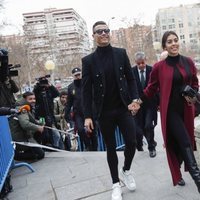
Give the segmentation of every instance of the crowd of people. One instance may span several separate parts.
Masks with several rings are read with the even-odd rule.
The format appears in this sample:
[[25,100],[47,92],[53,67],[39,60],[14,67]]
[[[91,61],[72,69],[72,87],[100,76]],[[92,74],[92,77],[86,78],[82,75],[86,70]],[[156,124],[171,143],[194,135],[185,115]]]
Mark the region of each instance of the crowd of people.
[[[138,51],[135,55],[135,66],[131,66],[128,56],[125,49],[113,47],[110,43],[110,30],[107,24],[103,21],[98,21],[92,26],[93,37],[97,47],[94,52],[82,58],[82,67],[75,67],[72,71],[74,80],[68,87],[67,91],[60,92],[52,85],[48,81],[45,77],[41,77],[32,92],[25,92],[21,100],[15,101],[13,94],[18,91],[16,84],[8,77],[5,82],[0,84],[0,107],[11,107],[21,111],[19,114],[9,118],[11,133],[14,141],[19,142],[28,142],[37,143],[68,151],[77,150],[78,144],[71,141],[80,137],[80,148],[84,151],[97,151],[98,147],[97,133],[100,131],[106,146],[107,157],[107,161],[113,185],[111,200],[122,200],[121,182],[123,182],[128,189],[132,191],[136,190],[136,183],[130,169],[133,161],[136,150],[144,151],[143,144],[146,139],[150,158],[155,158],[157,153],[156,148],[157,143],[154,138],[154,129],[157,124],[157,113],[160,111],[162,132],[169,166],[171,173],[174,186],[177,185],[184,186],[185,182],[180,169],[183,162],[186,170],[190,173],[200,194],[200,172],[193,152],[196,148],[194,137],[194,127],[195,105],[199,88],[196,69],[194,63],[191,58],[181,55],[179,51],[179,39],[177,34],[172,31],[166,31],[162,38],[162,43],[163,53],[160,61],[156,62],[153,66],[149,66],[144,52]],[[15,159],[20,160],[36,159],[36,160],[44,158],[45,154],[44,148],[22,146],[17,143],[15,151]],[[123,137],[125,145],[124,150],[124,163],[118,172],[118,158],[116,150],[116,145],[115,130],[118,127]],[[73,134],[67,134],[69,129],[73,129]],[[6,96],[2,94],[7,92]]]

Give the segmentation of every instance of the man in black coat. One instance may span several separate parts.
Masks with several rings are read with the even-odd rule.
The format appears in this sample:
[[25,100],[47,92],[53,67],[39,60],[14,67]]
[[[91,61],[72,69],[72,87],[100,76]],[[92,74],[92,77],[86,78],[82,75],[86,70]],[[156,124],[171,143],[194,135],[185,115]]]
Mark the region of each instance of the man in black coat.
[[[35,95],[36,99],[35,110],[35,115],[36,119],[40,119],[44,118],[45,124],[47,126],[55,128],[56,126],[56,122],[54,114],[54,99],[59,96],[59,92],[56,88],[56,87],[50,84],[46,76],[42,77],[40,77],[38,81],[34,87],[33,91]],[[47,129],[45,129],[43,134],[38,135],[37,140],[40,143],[47,145],[54,146],[52,147],[63,149],[64,147],[62,139],[60,134],[59,131]]]
[[5,80],[3,81],[0,80],[0,107],[14,107],[14,105],[16,101],[14,94],[15,92],[16,94],[19,90],[19,89],[14,80],[10,79],[12,78],[7,76]]
[[[107,151],[107,159],[112,179],[113,184],[112,199],[118,200],[122,199],[122,193],[118,173],[118,159],[116,151],[115,132],[116,127],[118,126],[123,136],[125,143],[125,159],[123,168],[120,171],[120,178],[130,190],[136,190],[136,185],[134,179],[130,172],[131,164],[135,153],[136,143],[134,119],[132,113],[136,113],[139,108],[139,99],[136,82],[132,72],[128,56],[125,49],[112,47],[110,44],[110,31],[106,23],[102,21],[98,21],[93,26],[93,37],[97,45],[95,52],[87,56],[82,59],[82,85],[83,105],[85,121],[85,127],[91,132],[94,126],[92,118],[94,109],[96,111],[95,116],[97,116],[101,132],[103,136]],[[92,108],[94,104],[95,109]]]
[[[137,147],[138,151],[143,151],[143,136],[145,136],[146,140],[147,140],[149,153],[150,157],[155,157],[156,155],[156,151],[155,146],[156,148],[156,143],[154,140],[154,128],[157,124],[157,114],[158,100],[158,96],[155,96],[155,97],[149,100],[147,100],[141,104],[141,108],[135,116],[136,126],[137,126],[136,131],[137,143]],[[136,64],[132,69],[133,72],[136,78],[137,86],[140,97],[143,93],[143,89],[147,86],[149,78],[150,73],[152,69],[153,68],[145,63],[146,62],[145,53],[143,52],[137,52],[135,55],[135,60]]]

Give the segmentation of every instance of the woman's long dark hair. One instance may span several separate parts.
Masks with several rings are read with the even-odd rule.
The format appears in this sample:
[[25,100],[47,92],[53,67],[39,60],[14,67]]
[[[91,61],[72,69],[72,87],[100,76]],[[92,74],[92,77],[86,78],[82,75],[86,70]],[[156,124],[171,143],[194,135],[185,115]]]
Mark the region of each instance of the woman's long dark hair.
[[163,34],[162,41],[162,47],[164,50],[166,46],[166,42],[169,35],[174,35],[178,38],[179,38],[177,34],[173,31],[167,31]]

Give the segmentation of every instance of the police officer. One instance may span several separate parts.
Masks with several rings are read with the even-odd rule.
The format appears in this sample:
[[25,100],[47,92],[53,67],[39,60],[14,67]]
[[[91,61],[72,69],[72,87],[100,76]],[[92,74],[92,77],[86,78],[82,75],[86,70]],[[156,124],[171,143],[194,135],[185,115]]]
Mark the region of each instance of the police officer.
[[[68,90],[68,98],[66,108],[65,117],[67,122],[71,121],[70,120],[70,112],[72,107],[73,109],[73,116],[75,123],[75,127],[78,131],[79,137],[80,135],[81,142],[83,142],[86,150],[96,151],[97,149],[97,140],[96,133],[94,130],[93,133],[88,134],[85,129],[84,126],[84,118],[81,99],[81,78],[82,80],[81,73],[81,69],[77,67],[72,70],[72,74],[74,78],[74,81],[69,85]],[[83,150],[83,145],[82,148]]]

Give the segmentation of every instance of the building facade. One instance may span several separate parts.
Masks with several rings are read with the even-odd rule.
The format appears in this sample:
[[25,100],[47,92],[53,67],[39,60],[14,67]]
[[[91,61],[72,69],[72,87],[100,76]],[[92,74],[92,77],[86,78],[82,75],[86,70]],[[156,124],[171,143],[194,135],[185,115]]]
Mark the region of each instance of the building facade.
[[113,30],[112,33],[111,42],[113,46],[124,48],[126,49],[130,59],[131,64],[133,65],[135,64],[134,55],[137,51],[144,51],[146,55],[149,62],[152,63],[155,61],[155,52],[153,48],[152,33],[152,27],[150,26],[141,25],[137,24],[134,24],[134,25],[127,28],[121,28],[117,30]]
[[71,69],[76,66],[80,66],[82,57],[90,53],[90,49],[89,38],[86,23],[82,17],[72,8],[66,9],[62,9],[50,8],[40,12],[25,13],[23,14],[24,24],[23,28],[26,40],[26,46],[28,50],[29,59],[31,64],[34,69],[35,65],[43,65],[48,60],[53,60],[56,66],[55,70],[56,76],[62,77],[63,73],[66,75],[71,75]]
[[154,42],[159,41],[160,43],[163,33],[170,30],[175,31],[179,37],[181,45],[181,49],[187,53],[194,56],[198,57],[198,55],[200,52],[200,4],[192,4],[190,5],[181,5],[177,7],[172,7],[160,9],[159,10],[156,16],[156,25],[154,31]]

